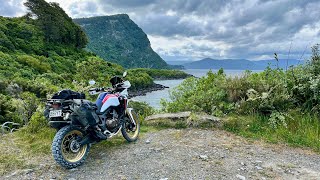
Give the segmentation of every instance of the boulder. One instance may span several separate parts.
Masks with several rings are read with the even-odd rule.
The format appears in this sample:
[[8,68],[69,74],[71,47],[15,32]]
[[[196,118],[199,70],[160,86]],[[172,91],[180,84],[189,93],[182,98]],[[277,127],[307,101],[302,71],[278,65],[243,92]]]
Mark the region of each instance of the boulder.
[[214,116],[203,114],[196,114],[189,112],[191,111],[185,111],[187,112],[169,113],[165,113],[152,115],[145,118],[145,119],[146,122],[150,122],[151,124],[162,121],[163,120],[167,122],[173,122],[169,124],[180,122],[185,122],[185,126],[187,127],[194,126],[196,127],[204,123],[211,123],[216,127],[220,127],[222,123],[220,118]]
[[145,120],[148,121],[160,119],[166,119],[175,120],[183,118],[186,118],[190,117],[191,113],[192,112],[186,111],[188,112],[171,113],[169,113],[157,114],[146,117]]
[[196,118],[201,121],[208,121],[215,122],[219,122],[222,120],[219,118],[214,116],[208,115],[196,115]]

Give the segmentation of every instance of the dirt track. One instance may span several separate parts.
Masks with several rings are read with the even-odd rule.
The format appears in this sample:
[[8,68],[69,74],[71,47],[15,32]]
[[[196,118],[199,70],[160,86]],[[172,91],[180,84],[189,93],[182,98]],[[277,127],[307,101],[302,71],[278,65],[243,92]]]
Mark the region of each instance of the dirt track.
[[309,179],[320,179],[320,155],[307,150],[303,150],[298,148],[292,148],[281,145],[274,145],[268,144],[258,141],[250,141],[221,130],[214,130],[188,129],[179,130],[173,129],[160,130],[162,131],[145,133],[138,142],[131,144],[124,143],[123,145],[101,150],[94,149],[83,166],[72,170],[66,170],[55,164],[51,157],[44,157],[37,167],[27,170],[15,172],[4,177],[6,179],[105,179],[209,179]]

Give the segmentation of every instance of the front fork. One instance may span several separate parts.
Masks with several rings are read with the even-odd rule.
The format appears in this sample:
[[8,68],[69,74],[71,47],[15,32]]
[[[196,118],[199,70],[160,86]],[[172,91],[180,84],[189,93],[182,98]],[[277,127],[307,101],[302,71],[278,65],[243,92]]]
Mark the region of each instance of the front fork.
[[125,114],[126,112],[126,116],[127,114],[132,124],[133,123],[135,127],[136,125],[136,123],[134,119],[132,114],[133,108],[127,108]]

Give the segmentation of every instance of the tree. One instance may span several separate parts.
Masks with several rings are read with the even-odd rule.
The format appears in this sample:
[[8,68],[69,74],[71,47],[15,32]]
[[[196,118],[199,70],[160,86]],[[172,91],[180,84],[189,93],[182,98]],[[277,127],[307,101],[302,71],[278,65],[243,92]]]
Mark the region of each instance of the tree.
[[78,48],[84,48],[88,42],[86,35],[80,27],[79,25],[75,24],[72,20],[59,5],[58,3],[48,3],[43,0],[28,0],[24,4],[31,12],[28,13],[35,17],[40,28],[44,31],[45,39],[47,43],[58,43],[63,44],[72,45]]

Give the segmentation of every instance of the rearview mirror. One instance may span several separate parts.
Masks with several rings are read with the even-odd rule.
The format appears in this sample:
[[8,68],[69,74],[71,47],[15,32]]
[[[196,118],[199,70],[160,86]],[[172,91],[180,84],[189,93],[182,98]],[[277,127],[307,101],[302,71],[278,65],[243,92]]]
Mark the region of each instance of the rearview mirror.
[[90,80],[89,83],[90,85],[94,85],[96,82],[94,80]]
[[126,77],[127,75],[127,71],[126,71],[123,73],[123,77]]

